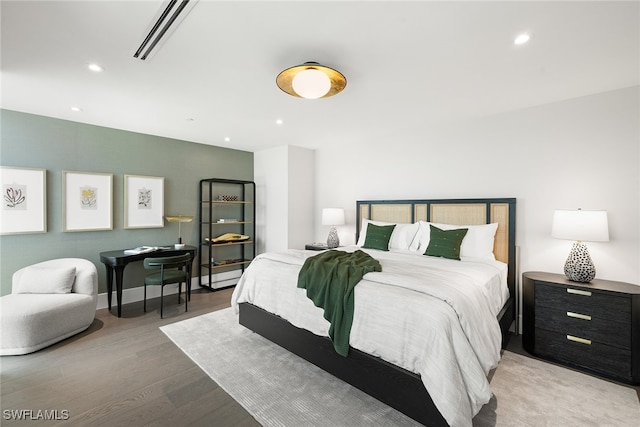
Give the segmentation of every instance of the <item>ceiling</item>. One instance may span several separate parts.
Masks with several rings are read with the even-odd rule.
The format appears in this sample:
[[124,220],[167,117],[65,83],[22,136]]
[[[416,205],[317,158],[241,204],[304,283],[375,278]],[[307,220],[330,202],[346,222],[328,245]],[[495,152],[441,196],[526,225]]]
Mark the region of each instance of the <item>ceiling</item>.
[[[429,126],[490,115],[640,84],[640,2],[513,2],[281,1],[199,1],[149,61],[132,57],[164,1],[1,1],[1,108],[206,144],[251,151],[286,145],[316,148],[369,140],[389,141],[399,134],[424,133]],[[274,81],[281,70],[308,61],[316,61],[341,71],[347,78],[346,90],[336,96],[315,100],[296,99],[279,90]],[[521,32],[531,33],[531,42],[517,47],[512,40]],[[105,68],[100,74],[88,71],[87,64],[94,62]]]

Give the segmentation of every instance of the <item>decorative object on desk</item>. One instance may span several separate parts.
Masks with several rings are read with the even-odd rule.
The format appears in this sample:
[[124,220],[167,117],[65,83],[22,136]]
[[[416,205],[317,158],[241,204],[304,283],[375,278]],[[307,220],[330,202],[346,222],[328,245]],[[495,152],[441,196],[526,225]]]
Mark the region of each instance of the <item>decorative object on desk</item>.
[[219,195],[216,200],[219,201],[223,201],[227,202],[238,201],[238,196],[234,195]]
[[124,175],[124,228],[128,229],[133,228],[159,228],[164,227],[163,217],[164,213],[164,177],[139,176],[133,175]]
[[[211,239],[211,242],[216,243],[224,243],[242,241],[247,240],[251,237],[249,236],[236,233],[225,233],[213,239]],[[209,241],[208,237],[205,240]]]
[[3,197],[0,212],[0,234],[39,233],[47,232],[46,223],[46,169],[26,169],[1,166],[0,171],[0,185]]
[[154,252],[156,251],[170,249],[170,247],[148,246],[140,246],[138,247],[124,250],[125,255],[134,255],[138,254]]
[[326,98],[337,94],[343,90],[346,86],[346,79],[344,75],[338,71],[329,67],[323,66],[316,62],[305,62],[304,64],[288,68],[283,71],[277,76],[276,81],[279,88],[286,93],[292,96],[308,99]]
[[327,239],[327,247],[331,249],[340,246],[339,237],[337,233],[336,226],[345,224],[344,213],[344,208],[324,208],[322,211],[322,225],[330,225],[330,230]]
[[194,221],[194,216],[186,215],[169,215],[165,217],[168,222],[178,222],[178,243],[174,244],[176,249],[181,249],[185,247],[185,243],[182,243],[181,232],[181,223],[186,223]]
[[608,224],[606,211],[587,211],[579,209],[577,210],[555,210],[553,218],[552,231],[552,237],[561,239],[577,241],[573,245],[564,267],[564,271],[567,278],[572,281],[587,283],[594,279],[595,275],[595,267],[588,252],[586,244],[582,241],[589,241],[593,242],[604,241],[609,241]]
[[80,231],[113,230],[112,192],[113,180],[113,174],[83,172],[63,171],[63,231],[67,232]]

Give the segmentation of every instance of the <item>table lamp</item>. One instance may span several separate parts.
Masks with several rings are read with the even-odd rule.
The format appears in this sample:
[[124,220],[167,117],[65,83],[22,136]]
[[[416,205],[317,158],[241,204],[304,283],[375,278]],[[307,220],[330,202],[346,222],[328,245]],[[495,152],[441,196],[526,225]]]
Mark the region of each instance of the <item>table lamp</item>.
[[552,229],[552,237],[562,239],[576,241],[573,245],[565,264],[564,269],[565,274],[569,280],[579,282],[587,283],[594,279],[595,275],[595,267],[588,252],[586,244],[582,241],[609,241],[607,211],[588,211],[579,209],[577,210],[554,210]]
[[168,215],[164,217],[169,223],[176,222],[178,223],[178,243],[175,244],[175,249],[181,249],[185,247],[185,244],[182,243],[181,232],[181,223],[186,223],[194,221],[194,216],[184,215]]
[[336,226],[345,224],[344,212],[344,208],[324,208],[322,211],[322,225],[330,225],[330,230],[327,239],[327,248],[335,248],[339,246],[339,239],[335,225]]

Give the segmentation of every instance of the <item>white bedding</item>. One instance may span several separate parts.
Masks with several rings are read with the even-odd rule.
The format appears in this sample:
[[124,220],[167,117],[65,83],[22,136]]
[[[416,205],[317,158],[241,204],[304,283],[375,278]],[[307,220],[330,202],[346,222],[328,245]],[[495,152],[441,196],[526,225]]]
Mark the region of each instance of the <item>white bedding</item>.
[[[451,426],[472,426],[472,417],[492,398],[486,374],[496,366],[500,358],[501,332],[496,316],[509,295],[506,283],[507,266],[499,261],[487,260],[472,262],[464,262],[418,255],[414,252],[387,252],[354,247],[340,249],[349,251],[364,250],[381,263],[382,272],[367,273],[355,288],[354,318],[350,338],[351,346],[418,374],[443,417]],[[295,326],[306,329],[320,336],[328,336],[329,322],[324,319],[322,309],[314,306],[303,289],[296,288],[298,273],[306,258],[319,253],[310,251],[290,250],[286,252],[262,254],[255,258],[242,276],[233,293],[232,306],[237,313],[239,303],[248,302],[286,319]]]

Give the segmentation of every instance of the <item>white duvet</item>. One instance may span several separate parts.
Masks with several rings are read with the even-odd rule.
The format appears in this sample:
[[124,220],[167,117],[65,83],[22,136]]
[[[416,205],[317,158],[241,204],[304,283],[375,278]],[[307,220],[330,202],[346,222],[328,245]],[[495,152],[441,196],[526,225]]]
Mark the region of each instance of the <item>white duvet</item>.
[[[340,250],[364,250],[381,263],[382,272],[367,273],[355,288],[354,318],[350,338],[351,346],[420,375],[425,387],[444,418],[452,426],[471,426],[473,416],[492,398],[486,374],[496,367],[500,358],[501,332],[496,316],[509,295],[506,283],[506,264],[496,261],[464,262],[407,253],[389,252],[349,247]],[[315,306],[306,296],[305,290],[296,288],[298,273],[306,258],[318,254],[310,251],[290,250],[286,252],[262,254],[255,258],[242,276],[233,293],[232,306],[237,314],[239,303],[248,302],[286,319],[295,326],[306,329],[320,336],[328,336],[329,322],[324,319],[322,309]]]

